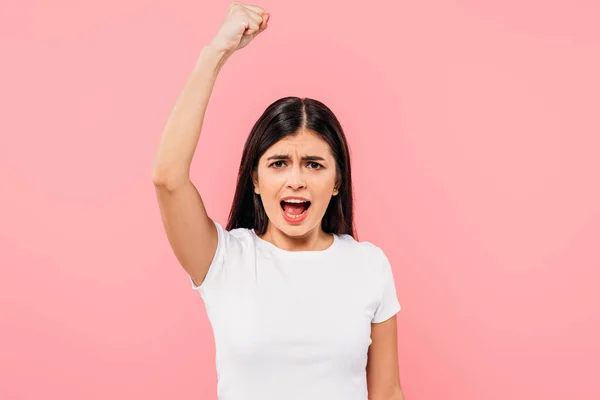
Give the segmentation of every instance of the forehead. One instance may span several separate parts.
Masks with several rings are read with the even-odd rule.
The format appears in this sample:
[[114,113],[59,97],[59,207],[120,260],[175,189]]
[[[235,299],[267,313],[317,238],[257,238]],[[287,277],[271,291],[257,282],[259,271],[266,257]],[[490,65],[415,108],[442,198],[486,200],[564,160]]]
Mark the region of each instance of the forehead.
[[317,134],[307,130],[301,130],[299,133],[285,137],[274,144],[265,152],[264,156],[267,156],[275,154],[288,154],[292,156],[296,153],[302,155],[318,155],[324,157],[330,156],[330,146],[319,136]]

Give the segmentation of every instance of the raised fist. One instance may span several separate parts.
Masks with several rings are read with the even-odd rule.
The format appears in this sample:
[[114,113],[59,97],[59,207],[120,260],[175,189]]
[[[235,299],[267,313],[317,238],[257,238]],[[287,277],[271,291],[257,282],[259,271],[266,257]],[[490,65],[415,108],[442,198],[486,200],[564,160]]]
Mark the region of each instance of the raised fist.
[[244,4],[240,2],[234,1],[230,5],[226,16],[217,34],[212,40],[211,45],[217,49],[225,52],[229,55],[244,47],[254,39],[259,34],[266,29],[270,14],[264,12],[264,9],[258,6]]

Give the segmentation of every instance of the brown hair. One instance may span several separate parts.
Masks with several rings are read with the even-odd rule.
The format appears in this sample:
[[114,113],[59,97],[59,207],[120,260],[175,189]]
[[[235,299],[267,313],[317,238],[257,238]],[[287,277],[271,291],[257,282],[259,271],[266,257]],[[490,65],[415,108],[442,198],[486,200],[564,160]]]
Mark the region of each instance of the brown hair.
[[314,132],[329,144],[336,163],[336,186],[340,192],[331,199],[322,221],[322,230],[328,233],[347,234],[357,238],[353,218],[353,194],[349,148],[341,125],[331,110],[321,102],[310,98],[284,97],[270,104],[253,127],[245,143],[239,169],[235,194],[226,229],[244,228],[253,229],[260,236],[266,232],[268,221],[260,196],[255,194],[252,175],[256,169],[260,158],[268,148],[285,137],[297,134],[303,128]]

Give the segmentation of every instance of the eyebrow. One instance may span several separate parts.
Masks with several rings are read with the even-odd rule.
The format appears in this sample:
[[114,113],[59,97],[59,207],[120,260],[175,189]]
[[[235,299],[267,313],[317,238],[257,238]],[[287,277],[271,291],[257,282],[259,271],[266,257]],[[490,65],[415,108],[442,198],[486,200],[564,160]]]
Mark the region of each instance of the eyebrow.
[[[279,154],[277,155],[273,155],[267,158],[267,160],[289,160],[292,158],[288,155],[283,154]],[[325,158],[318,156],[303,156],[302,159],[304,161],[326,161]]]

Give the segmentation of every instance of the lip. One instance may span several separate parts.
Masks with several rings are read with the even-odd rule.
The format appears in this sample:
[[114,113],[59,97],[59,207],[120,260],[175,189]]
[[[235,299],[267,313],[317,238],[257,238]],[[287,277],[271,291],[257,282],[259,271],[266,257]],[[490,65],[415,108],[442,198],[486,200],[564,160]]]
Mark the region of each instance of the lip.
[[303,213],[301,217],[297,218],[290,218],[283,209],[282,207],[279,207],[283,216],[284,220],[290,224],[299,224],[303,222],[311,211],[313,207],[310,207]]
[[[312,207],[308,206],[310,207],[303,213],[301,217],[297,218],[291,218],[287,215],[282,207],[280,207],[284,220],[290,224],[298,224],[302,223],[306,219],[312,208]],[[285,196],[280,199],[280,203],[287,200],[296,200],[305,201],[311,203],[309,199],[299,196]]]

